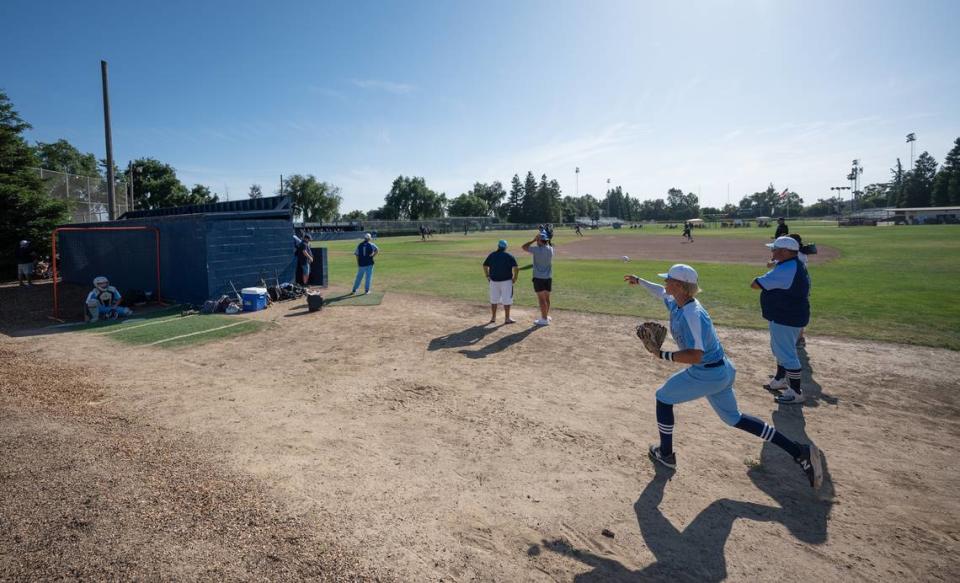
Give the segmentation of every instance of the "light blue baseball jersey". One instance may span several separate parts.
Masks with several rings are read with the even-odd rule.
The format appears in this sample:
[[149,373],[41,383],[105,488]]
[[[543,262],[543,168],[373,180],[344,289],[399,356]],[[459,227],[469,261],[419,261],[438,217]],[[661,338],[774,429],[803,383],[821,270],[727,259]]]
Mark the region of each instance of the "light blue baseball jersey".
[[780,289],[789,289],[791,286],[795,277],[797,269],[797,262],[793,261],[788,261],[784,262],[779,262],[769,271],[763,275],[756,278],[757,283],[765,290]]
[[703,351],[701,364],[693,366],[701,366],[721,361],[724,357],[724,353],[709,315],[699,302],[695,298],[680,308],[672,295],[664,295],[663,300],[670,313],[670,328],[672,337],[681,350],[695,349]]

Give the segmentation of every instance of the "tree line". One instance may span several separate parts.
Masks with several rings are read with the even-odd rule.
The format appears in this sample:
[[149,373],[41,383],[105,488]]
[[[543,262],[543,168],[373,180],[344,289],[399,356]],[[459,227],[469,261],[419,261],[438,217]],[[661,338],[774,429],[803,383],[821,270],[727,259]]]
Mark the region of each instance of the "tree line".
[[[698,195],[671,187],[663,198],[632,196],[620,186],[609,188],[600,199],[588,193],[581,196],[563,196],[558,180],[528,171],[522,180],[518,173],[511,178],[509,193],[500,181],[475,183],[471,189],[452,198],[429,187],[423,177],[399,175],[393,182],[382,206],[368,212],[354,210],[341,215],[342,189],[311,174],[285,175],[275,194],[290,195],[296,219],[308,222],[367,219],[410,220],[479,216],[517,223],[570,222],[611,216],[626,221],[668,220],[681,221],[696,218],[727,218],[782,215],[799,216],[822,216],[878,207],[960,206],[960,138],[956,139],[942,166],[925,150],[909,169],[905,168],[899,158],[890,170],[890,181],[867,185],[851,195],[828,197],[807,205],[798,193],[769,184],[765,190],[742,196],[738,204],[727,204],[720,208],[700,206]],[[64,139],[31,145],[22,135],[32,126],[20,117],[5,92],[0,89],[0,248],[10,248],[22,237],[35,241],[42,252],[50,230],[69,219],[69,201],[49,197],[35,167],[105,179],[105,161],[78,149]],[[149,156],[130,161],[126,170],[132,170],[134,209],[150,209],[215,202],[221,197],[204,184],[184,185],[171,165]],[[262,186],[253,183],[247,195],[253,198],[264,197]],[[116,177],[127,173],[115,166]]]

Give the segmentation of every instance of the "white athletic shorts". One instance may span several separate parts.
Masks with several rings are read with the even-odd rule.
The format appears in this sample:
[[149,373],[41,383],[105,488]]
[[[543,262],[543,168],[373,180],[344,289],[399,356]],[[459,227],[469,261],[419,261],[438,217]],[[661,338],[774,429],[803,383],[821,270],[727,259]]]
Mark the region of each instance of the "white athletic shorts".
[[512,280],[498,281],[493,281],[489,281],[490,299],[490,304],[492,305],[501,304],[505,306],[509,306],[512,305],[513,295],[513,284]]

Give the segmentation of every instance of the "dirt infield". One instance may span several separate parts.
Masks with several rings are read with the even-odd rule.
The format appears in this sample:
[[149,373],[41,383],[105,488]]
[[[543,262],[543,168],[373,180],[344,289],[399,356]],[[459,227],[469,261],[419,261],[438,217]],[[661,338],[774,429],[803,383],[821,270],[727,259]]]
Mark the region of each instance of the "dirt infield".
[[[714,237],[695,237],[692,243],[684,242],[679,234],[670,236],[660,235],[637,237],[628,237],[609,235],[602,235],[580,238],[565,238],[562,248],[563,257],[586,259],[618,259],[625,256],[635,259],[649,259],[692,263],[698,261],[710,262],[763,264],[770,259],[770,251],[756,240]],[[818,254],[808,256],[811,263],[824,263],[840,256],[838,249],[818,245]]]
[[[279,323],[263,333],[209,345],[168,351],[122,345],[88,335],[66,334],[3,340],[5,349],[96,382],[96,394],[67,399],[73,384],[46,379],[43,407],[76,401],[83,405],[56,413],[23,413],[37,398],[22,394],[20,380],[2,383],[2,446],[18,455],[0,457],[0,576],[71,577],[72,561],[101,565],[166,549],[183,529],[200,545],[175,547],[191,571],[176,571],[169,556],[134,575],[159,578],[215,576],[199,570],[210,547],[227,577],[270,578],[279,556],[293,577],[351,577],[384,567],[403,580],[508,581],[714,581],[957,580],[960,576],[960,505],[954,491],[960,480],[960,396],[953,371],[956,352],[815,337],[808,340],[804,381],[812,401],[805,407],[776,406],[760,385],[770,370],[768,339],[763,332],[721,329],[720,335],[737,366],[740,407],[799,439],[816,441],[827,453],[829,476],[821,492],[813,494],[796,465],[778,448],[723,424],[704,401],[679,406],[675,438],[680,468],[672,475],[656,472],[646,456],[646,445],[656,439],[653,391],[677,367],[641,353],[629,318],[558,311],[551,327],[533,328],[533,311],[517,308],[518,325],[487,327],[488,307],[387,293],[381,306],[336,308],[305,315],[300,304],[272,308],[259,316]],[[146,518],[111,527],[112,516],[147,517],[153,507],[168,521],[165,539]],[[265,527],[240,538],[244,511]],[[121,419],[100,437],[93,419]],[[118,496],[94,495],[92,510],[82,494],[112,491]],[[162,456],[161,439],[180,454]],[[172,490],[200,493],[185,497],[163,494]],[[291,527],[306,537],[289,542]],[[25,484],[41,484],[40,497]]]

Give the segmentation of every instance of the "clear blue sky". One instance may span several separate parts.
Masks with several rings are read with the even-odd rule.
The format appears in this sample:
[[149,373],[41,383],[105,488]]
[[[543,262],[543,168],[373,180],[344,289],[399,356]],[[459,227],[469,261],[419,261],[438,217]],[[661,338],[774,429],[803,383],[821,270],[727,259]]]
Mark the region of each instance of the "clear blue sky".
[[477,181],[508,180],[529,170],[558,179],[565,194],[576,194],[575,167],[580,166],[579,193],[603,194],[607,179],[641,199],[663,197],[670,186],[701,193],[701,205],[720,205],[738,198],[773,184],[799,192],[808,203],[830,195],[829,186],[842,185],[852,159],[862,159],[865,183],[886,181],[898,155],[909,164],[905,133],[917,132],[917,154],[926,149],[940,162],[960,133],[960,1],[741,0],[692,2],[596,1],[183,1],[148,2],[5,0],[0,4],[0,85],[33,128],[28,137],[36,141],[67,139],[82,150],[104,156],[99,60],[109,61],[115,156],[122,167],[131,158],[150,156],[172,164],[186,184],[202,183],[231,198],[245,197],[251,182],[274,192],[281,174],[309,173],[342,187],[343,211],[378,207],[398,174],[423,176],[431,187],[455,197]]

